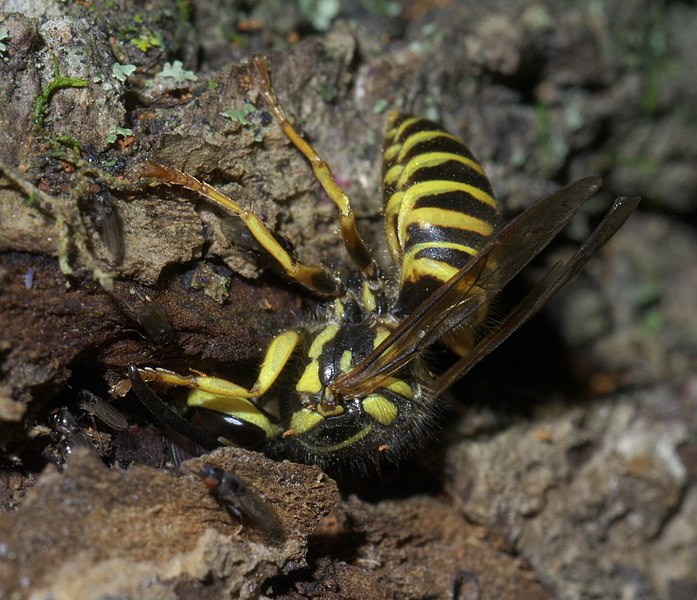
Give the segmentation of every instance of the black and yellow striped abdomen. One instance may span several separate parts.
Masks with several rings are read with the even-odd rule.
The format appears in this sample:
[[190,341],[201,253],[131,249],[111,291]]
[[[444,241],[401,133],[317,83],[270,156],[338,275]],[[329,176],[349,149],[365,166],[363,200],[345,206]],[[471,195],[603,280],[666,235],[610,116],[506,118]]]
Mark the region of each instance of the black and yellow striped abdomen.
[[400,291],[396,311],[405,315],[463,267],[472,256],[476,255],[500,223],[500,214],[487,177],[464,143],[432,121],[392,112],[386,134],[383,166],[386,238],[394,261],[400,266]]

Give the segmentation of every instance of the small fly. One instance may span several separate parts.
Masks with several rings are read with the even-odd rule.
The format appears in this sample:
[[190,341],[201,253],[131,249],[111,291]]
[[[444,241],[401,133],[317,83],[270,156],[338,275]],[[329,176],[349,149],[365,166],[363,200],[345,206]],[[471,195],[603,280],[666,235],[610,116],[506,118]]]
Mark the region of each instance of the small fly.
[[87,389],[79,391],[78,407],[93,417],[98,419],[107,426],[116,431],[122,431],[128,428],[128,422],[122,413],[109,403]]
[[200,477],[213,496],[234,516],[243,524],[247,524],[268,536],[275,538],[281,541],[284,536],[283,528],[273,508],[261,497],[248,486],[232,471],[222,469],[206,463],[196,474]]

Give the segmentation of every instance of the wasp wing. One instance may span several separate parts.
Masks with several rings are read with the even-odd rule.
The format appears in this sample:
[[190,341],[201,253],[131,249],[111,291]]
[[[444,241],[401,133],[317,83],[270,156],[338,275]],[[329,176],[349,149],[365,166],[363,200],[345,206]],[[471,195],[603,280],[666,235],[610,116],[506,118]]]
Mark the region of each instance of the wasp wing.
[[640,197],[620,197],[615,200],[613,206],[583,245],[565,262],[557,262],[528,294],[519,302],[500,327],[487,334],[473,349],[470,353],[460,359],[434,381],[433,390],[436,394],[441,394],[456,381],[467,373],[481,360],[501,344],[523,324],[538,312],[557,291],[576,275],[594,253],[604,245],[619,229],[635,209],[640,201]]
[[[468,321],[482,306],[486,304],[542,250],[561,230],[579,209],[600,187],[602,181],[594,176],[573,182],[548,196],[503,226],[473,259],[422,303],[377,347],[349,371],[340,375],[331,385],[332,390],[339,395],[358,396],[368,393],[377,387],[382,379],[408,363],[420,352],[434,343],[448,331]],[[584,247],[588,246],[584,262],[601,244],[591,243],[592,237]],[[605,242],[616,230],[616,226],[602,226]],[[583,263],[579,263],[564,280],[568,280]]]

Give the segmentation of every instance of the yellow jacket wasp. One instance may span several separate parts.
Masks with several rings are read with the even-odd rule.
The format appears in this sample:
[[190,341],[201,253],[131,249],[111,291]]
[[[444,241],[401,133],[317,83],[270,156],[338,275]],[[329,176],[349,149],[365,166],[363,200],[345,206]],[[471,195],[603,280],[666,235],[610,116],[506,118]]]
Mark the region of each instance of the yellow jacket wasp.
[[[487,328],[487,313],[490,300],[557,235],[602,183],[594,176],[570,183],[504,224],[484,171],[462,141],[427,119],[392,113],[389,118],[383,164],[386,241],[400,276],[396,293],[386,293],[387,281],[359,234],[350,201],[331,174],[329,166],[294,129],[273,91],[264,58],[255,58],[253,63],[263,100],[290,141],[308,159],[319,182],[338,209],[340,229],[349,256],[362,275],[359,285],[345,284],[325,267],[300,263],[258,217],[216,189],[184,173],[163,166],[147,164],[144,175],[197,192],[240,218],[262,251],[267,253],[290,279],[334,302],[322,319],[279,333],[268,346],[256,382],[248,389],[227,380],[196,373],[181,375],[161,368],[130,368],[129,378],[136,394],[166,425],[196,439],[205,449],[223,443],[264,446],[267,451],[332,469],[344,464],[361,469],[380,462],[381,458],[398,459],[433,431],[440,395],[530,318],[613,236],[636,207],[640,198],[619,197],[584,244],[565,262],[557,262],[501,323]],[[199,428],[167,409],[146,383],[190,388],[186,403],[206,422]],[[446,371],[434,375],[422,359],[424,352],[439,341],[460,357]],[[285,387],[277,383],[288,371],[293,370],[294,384]]]

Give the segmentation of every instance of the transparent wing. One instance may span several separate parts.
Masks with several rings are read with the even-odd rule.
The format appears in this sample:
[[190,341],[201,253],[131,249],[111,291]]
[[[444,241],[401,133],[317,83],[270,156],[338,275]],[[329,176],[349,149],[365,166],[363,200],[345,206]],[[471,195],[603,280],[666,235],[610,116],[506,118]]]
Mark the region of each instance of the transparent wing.
[[[350,397],[363,395],[375,389],[383,378],[410,362],[420,352],[434,343],[448,331],[467,322],[525,267],[562,229],[579,209],[600,187],[602,181],[594,176],[573,182],[550,195],[502,227],[471,261],[414,310],[381,344],[349,371],[339,376],[331,385],[333,393]],[[609,239],[637,204],[620,203],[621,210],[615,205],[593,235],[579,252],[583,252],[583,257],[558,273],[555,269],[545,280],[545,286],[555,291],[577,271],[593,252]],[[449,378],[455,379],[461,375],[449,369]],[[439,388],[445,385],[446,379],[438,379]],[[616,216],[618,212],[625,217],[621,219]]]
[[469,372],[473,366],[495,349],[529,319],[538,312],[557,291],[579,272],[592,255],[606,243],[619,229],[638,205],[640,197],[621,197],[616,199],[611,209],[586,241],[571,258],[564,262],[557,262],[543,278],[514,308],[499,328],[493,330],[480,341],[467,356],[463,357],[437,378],[433,385],[433,391],[437,394],[441,394],[457,380]]

